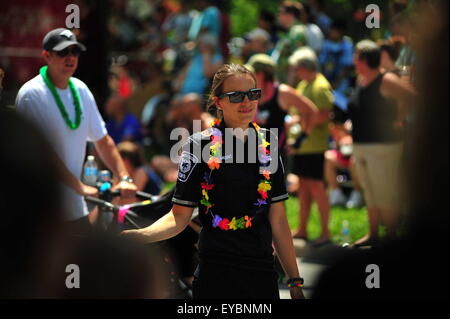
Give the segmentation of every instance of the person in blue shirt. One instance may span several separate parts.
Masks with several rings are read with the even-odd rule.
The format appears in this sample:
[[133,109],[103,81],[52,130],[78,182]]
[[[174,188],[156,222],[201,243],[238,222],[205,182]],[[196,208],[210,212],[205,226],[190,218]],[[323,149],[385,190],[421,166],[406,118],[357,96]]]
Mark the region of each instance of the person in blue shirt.
[[146,163],[143,150],[138,144],[128,141],[124,141],[117,145],[118,150],[124,161],[125,165],[130,173],[138,189],[147,193],[154,195],[159,195],[162,189],[163,185],[162,179],[158,176],[150,165]]
[[220,16],[220,12],[218,8],[214,6],[213,1],[207,0],[201,0],[197,2],[197,7],[200,11],[193,19],[188,34],[188,38],[194,42],[202,33],[210,33],[217,39],[219,39],[221,30]]
[[324,11],[325,1],[323,0],[308,0],[307,3],[310,6],[312,15],[313,15],[316,21],[316,23],[322,31],[324,35],[327,35],[333,22],[333,21]]
[[333,89],[343,94],[346,94],[350,86],[350,77],[353,66],[353,43],[349,38],[344,36],[346,26],[344,21],[336,20],[332,25],[327,40],[325,40],[319,58],[320,64],[324,75],[332,85]]
[[201,95],[205,93],[210,84],[211,78],[223,63],[223,58],[218,49],[218,40],[211,34],[207,33],[201,35],[198,40],[198,46],[195,50],[194,55],[191,60],[181,72],[178,78],[178,83],[176,88],[180,94],[196,93]]
[[106,122],[106,128],[109,134],[113,139],[116,144],[118,144],[123,141],[128,140],[138,142],[142,141],[142,129],[138,118],[127,110],[126,103],[125,99],[124,99],[118,95],[111,95],[106,104],[106,112],[108,119]]

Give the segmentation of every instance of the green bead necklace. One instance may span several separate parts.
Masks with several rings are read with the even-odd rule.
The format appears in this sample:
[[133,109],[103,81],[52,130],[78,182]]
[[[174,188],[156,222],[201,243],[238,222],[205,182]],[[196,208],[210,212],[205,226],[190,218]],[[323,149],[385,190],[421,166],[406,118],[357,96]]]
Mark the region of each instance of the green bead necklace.
[[75,130],[80,126],[82,113],[81,109],[80,100],[79,94],[72,80],[69,77],[68,84],[74,100],[75,111],[76,115],[75,120],[75,124],[69,119],[68,114],[64,105],[54,85],[48,76],[47,72],[48,66],[45,66],[40,69],[40,73],[45,83],[51,92],[59,109],[61,114],[67,125],[70,129]]

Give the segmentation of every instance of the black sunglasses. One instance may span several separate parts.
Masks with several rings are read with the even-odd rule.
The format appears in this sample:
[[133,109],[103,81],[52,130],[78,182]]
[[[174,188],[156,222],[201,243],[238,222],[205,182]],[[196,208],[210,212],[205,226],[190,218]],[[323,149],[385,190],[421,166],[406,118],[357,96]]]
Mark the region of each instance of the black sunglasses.
[[228,96],[229,102],[232,103],[238,103],[242,102],[245,98],[246,95],[250,101],[252,101],[257,100],[261,98],[261,89],[257,88],[254,89],[251,89],[247,91],[236,91],[224,93],[218,96],[218,98],[224,98],[222,97]]
[[53,51],[60,57],[65,57],[70,54],[76,57],[78,57],[81,53],[81,49],[78,47],[74,47],[70,48],[66,48],[60,51]]

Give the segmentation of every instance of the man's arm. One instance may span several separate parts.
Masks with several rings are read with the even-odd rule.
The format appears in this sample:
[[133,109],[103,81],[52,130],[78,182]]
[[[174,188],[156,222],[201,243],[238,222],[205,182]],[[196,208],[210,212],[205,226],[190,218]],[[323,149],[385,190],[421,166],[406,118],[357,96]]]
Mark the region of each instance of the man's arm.
[[417,93],[411,85],[409,85],[393,73],[386,73],[383,77],[380,89],[382,95],[395,99],[401,106],[409,108],[405,112],[410,110],[414,104],[415,98],[417,97]]
[[330,110],[320,110],[317,115],[318,116],[315,116],[312,122],[314,126],[323,124],[329,121],[331,112]]
[[77,193],[84,196],[96,196],[98,192],[97,188],[87,185],[83,184],[78,178],[71,173],[65,164],[56,153],[52,149],[52,156],[55,158],[55,162],[57,166],[56,168],[58,171],[63,183],[74,190]]
[[112,171],[114,175],[118,177],[120,181],[116,188],[121,189],[123,197],[133,197],[137,189],[134,184],[122,180],[123,177],[130,176],[112,138],[107,134],[102,138],[95,142],[95,147],[101,158],[108,168]]
[[412,109],[415,104],[415,98],[417,97],[417,93],[413,87],[397,76],[392,73],[387,72],[383,77],[382,82],[380,87],[380,91],[383,96],[391,98],[397,101],[398,109],[397,121],[396,121],[395,125],[402,126],[403,121],[412,110]]
[[326,89],[324,88],[317,94],[315,102],[319,108],[319,110],[318,114],[314,117],[313,122],[313,127],[327,123],[330,119],[330,117],[333,105],[334,98],[331,89]]
[[278,103],[283,110],[287,112],[290,106],[296,107],[300,114],[302,118],[304,125],[303,130],[308,134],[311,132],[314,126],[313,123],[314,119],[318,113],[318,109],[314,103],[310,100],[304,96],[300,94],[293,88],[289,86],[284,84],[280,84],[279,89]]
[[95,142],[95,147],[100,156],[103,161],[112,172],[116,176],[120,179],[125,176],[129,176],[129,174],[120,155],[112,138],[107,134],[102,138]]

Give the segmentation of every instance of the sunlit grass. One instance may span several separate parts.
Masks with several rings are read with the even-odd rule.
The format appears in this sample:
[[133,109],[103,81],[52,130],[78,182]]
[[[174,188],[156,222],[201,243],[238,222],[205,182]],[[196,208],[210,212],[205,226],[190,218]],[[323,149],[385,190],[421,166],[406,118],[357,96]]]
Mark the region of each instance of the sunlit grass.
[[[341,236],[343,221],[346,220],[349,222],[350,236],[351,241],[353,242],[365,235],[368,230],[368,220],[367,209],[364,207],[360,209],[348,209],[341,207],[332,207],[330,214],[329,226],[333,242],[341,242]],[[288,220],[290,227],[293,232],[299,227],[299,205],[297,197],[290,196],[290,197],[286,202],[286,211]],[[307,227],[308,235],[309,239],[314,239],[319,237],[321,232],[319,211],[318,213],[317,204],[313,204],[312,206],[310,218]],[[381,228],[381,234],[384,232]]]

